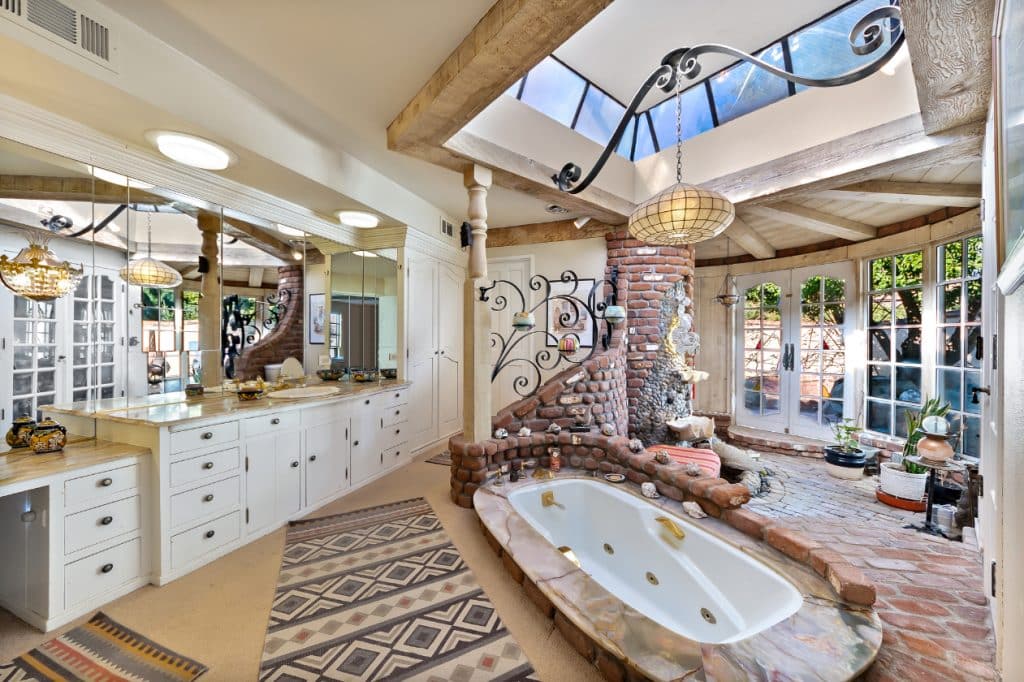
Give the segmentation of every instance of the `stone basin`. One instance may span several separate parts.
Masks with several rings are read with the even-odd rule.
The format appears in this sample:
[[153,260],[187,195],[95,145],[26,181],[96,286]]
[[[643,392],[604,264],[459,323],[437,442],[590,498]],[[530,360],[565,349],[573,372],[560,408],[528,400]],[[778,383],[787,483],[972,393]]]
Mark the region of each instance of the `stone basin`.
[[267,397],[273,399],[297,399],[320,398],[336,395],[341,392],[341,387],[335,386],[310,386],[306,387],[300,387],[277,390],[267,393]]

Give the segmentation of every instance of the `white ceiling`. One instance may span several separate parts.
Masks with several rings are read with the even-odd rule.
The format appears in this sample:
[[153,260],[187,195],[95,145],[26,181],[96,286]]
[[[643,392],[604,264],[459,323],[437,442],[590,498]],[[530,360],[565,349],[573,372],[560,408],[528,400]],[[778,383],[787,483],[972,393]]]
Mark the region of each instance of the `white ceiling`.
[[[644,80],[671,50],[703,43],[721,43],[749,52],[759,49],[844,4],[844,0],[670,0],[616,0],[554,52],[556,56],[623,103],[628,103]],[[703,78],[736,60],[709,54],[701,59]],[[645,101],[645,107],[666,98],[665,93],[655,90]]]

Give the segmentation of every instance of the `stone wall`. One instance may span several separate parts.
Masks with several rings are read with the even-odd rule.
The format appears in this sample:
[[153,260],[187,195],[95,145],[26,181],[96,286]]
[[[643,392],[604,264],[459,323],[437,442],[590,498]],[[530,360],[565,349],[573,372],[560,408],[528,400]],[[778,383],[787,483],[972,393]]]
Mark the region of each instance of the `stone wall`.
[[255,343],[246,347],[242,354],[235,360],[235,377],[247,380],[263,375],[264,365],[278,363],[290,356],[302,360],[303,356],[305,335],[304,322],[305,297],[302,265],[289,265],[278,268],[278,295],[287,290],[286,312],[276,327]]

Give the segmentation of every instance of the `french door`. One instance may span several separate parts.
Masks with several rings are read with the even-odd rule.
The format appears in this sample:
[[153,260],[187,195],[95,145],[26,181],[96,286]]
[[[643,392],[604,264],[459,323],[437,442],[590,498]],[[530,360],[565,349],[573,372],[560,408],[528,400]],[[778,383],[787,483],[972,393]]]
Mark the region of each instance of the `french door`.
[[856,308],[848,306],[849,300],[856,300],[856,269],[852,261],[783,271],[741,276],[736,279],[741,299],[736,309],[736,418],[739,425],[820,439],[829,439],[832,423],[855,415],[856,397],[846,349]]

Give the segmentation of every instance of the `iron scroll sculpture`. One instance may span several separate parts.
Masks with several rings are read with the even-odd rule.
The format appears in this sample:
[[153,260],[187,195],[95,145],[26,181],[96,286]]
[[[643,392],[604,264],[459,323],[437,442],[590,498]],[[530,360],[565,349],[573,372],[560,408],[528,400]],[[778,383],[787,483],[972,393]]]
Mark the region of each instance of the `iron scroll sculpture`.
[[[554,370],[564,363],[567,367],[581,365],[593,356],[599,342],[605,351],[610,346],[612,338],[612,323],[604,317],[608,306],[618,305],[618,266],[613,266],[608,277],[603,280],[594,280],[588,291],[582,291],[581,279],[571,270],[566,270],[554,281],[542,275],[534,275],[528,282],[529,291],[543,293],[539,302],[532,306],[528,306],[527,294],[513,282],[503,279],[493,280],[489,286],[481,286],[479,300],[488,303],[491,310],[497,312],[508,309],[513,291],[520,304],[518,310],[535,314],[538,309],[550,310],[549,303],[562,301],[568,304],[566,309],[558,315],[559,326],[570,328],[587,318],[591,319],[590,332],[590,347],[580,349],[575,353],[563,353],[557,347],[560,338],[547,329],[514,328],[506,334],[500,331],[491,331],[491,347],[499,350],[492,370],[491,379],[492,384],[504,370],[515,365],[524,371],[513,379],[513,388],[518,395],[524,398],[531,396],[539,389],[544,372]],[[524,341],[538,335],[546,342],[546,347],[536,352],[532,357],[513,357],[514,352]],[[568,293],[552,294],[552,283],[569,285]],[[500,286],[512,289],[509,293],[496,294],[492,300],[490,293]],[[599,300],[596,293],[602,285],[606,286],[606,295]],[[555,348],[548,347],[553,342]]]
[[[257,301],[252,312],[243,312],[241,304],[241,298],[237,295],[224,297],[223,308],[222,345],[225,376],[230,379],[234,379],[235,369],[235,359],[242,354],[247,347],[256,343],[267,333],[275,329],[286,314],[292,291],[284,288],[276,294],[267,295],[264,301]],[[256,321],[257,308],[263,308],[263,321]]]
[[838,87],[859,81],[877,72],[894,58],[905,40],[900,8],[895,5],[888,5],[870,11],[858,21],[851,31],[849,38],[850,49],[857,55],[862,56],[874,53],[884,45],[886,31],[892,36],[890,47],[877,59],[863,66],[831,78],[809,78],[786,71],[743,51],[721,44],[709,43],[687,48],[679,48],[667,54],[634,95],[607,145],[586,177],[581,182],[582,168],[570,161],[552,179],[560,190],[572,194],[577,194],[585,190],[595,179],[618,146],[630,120],[651,89],[656,87],[667,93],[674,93],[680,79],[695,80],[701,72],[700,56],[714,53],[732,56],[794,83],[810,87]]

